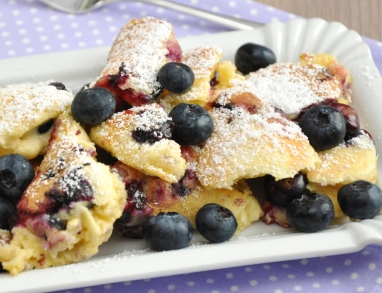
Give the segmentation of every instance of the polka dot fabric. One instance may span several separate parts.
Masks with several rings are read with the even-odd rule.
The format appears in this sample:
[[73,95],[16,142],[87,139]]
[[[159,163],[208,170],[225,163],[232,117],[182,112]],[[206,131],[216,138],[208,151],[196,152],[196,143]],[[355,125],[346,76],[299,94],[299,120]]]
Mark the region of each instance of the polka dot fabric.
[[[56,293],[75,293],[90,292],[97,293],[114,292],[154,293],[175,292],[193,293],[198,292],[218,293],[235,292],[257,292],[268,293],[305,292],[382,292],[382,249],[378,246],[371,245],[358,252],[350,254],[254,265],[150,279],[118,283],[60,291]],[[130,19],[149,15],[167,20],[173,23],[177,37],[216,33],[230,29],[198,18],[154,6],[132,2],[119,2],[108,5],[101,9],[82,15],[70,15],[53,10],[36,0],[0,0],[0,58],[11,58],[36,54],[97,47],[111,45],[118,30]],[[220,13],[264,23],[277,20],[286,21],[297,16],[248,0],[178,0],[177,2]],[[382,73],[382,43],[369,39],[363,38],[369,45],[378,68]]]

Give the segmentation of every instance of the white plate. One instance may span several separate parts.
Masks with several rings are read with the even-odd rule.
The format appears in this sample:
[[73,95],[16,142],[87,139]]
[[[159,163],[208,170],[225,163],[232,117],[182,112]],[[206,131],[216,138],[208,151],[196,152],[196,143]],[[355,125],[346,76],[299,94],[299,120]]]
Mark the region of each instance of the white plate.
[[[226,243],[212,245],[204,243],[199,234],[194,237],[192,246],[182,250],[158,253],[146,251],[144,241],[123,239],[116,235],[101,247],[100,252],[90,260],[76,264],[53,268],[24,272],[14,277],[4,274],[0,275],[0,292],[32,292],[53,291],[86,286],[170,275],[261,263],[346,253],[357,251],[369,244],[382,244],[382,216],[378,215],[375,219],[355,223],[343,222],[319,233],[309,234],[298,233],[291,229],[284,229],[274,225],[267,226],[262,223],[255,223],[238,237]],[[337,57],[340,63],[349,69],[354,79],[352,88],[354,95],[354,105],[360,114],[362,126],[372,134],[376,142],[378,153],[382,153],[381,133],[379,128],[382,124],[382,80],[372,58],[368,47],[356,32],[347,30],[341,23],[328,23],[319,19],[302,20],[298,19],[287,23],[272,23],[260,29],[252,31],[243,31],[193,37],[180,40],[183,47],[199,45],[215,45],[221,47],[224,52],[223,59],[233,60],[236,49],[247,41],[266,45],[274,50],[279,61],[297,61],[301,52],[328,53]],[[75,92],[83,85],[95,78],[104,66],[109,47],[94,49],[50,54],[20,58],[0,60],[0,86],[13,83],[54,79],[62,82]],[[382,175],[382,166],[380,161],[377,168]]]

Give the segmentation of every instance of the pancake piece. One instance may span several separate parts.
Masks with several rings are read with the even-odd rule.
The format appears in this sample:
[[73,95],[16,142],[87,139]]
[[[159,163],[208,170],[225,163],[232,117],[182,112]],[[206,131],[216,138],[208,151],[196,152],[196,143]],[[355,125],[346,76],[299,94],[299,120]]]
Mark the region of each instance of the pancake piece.
[[284,178],[292,177],[299,171],[303,169],[311,169],[319,160],[318,156],[309,143],[306,137],[301,131],[300,127],[275,110],[268,104],[259,100],[254,94],[251,84],[238,81],[234,87],[220,91],[214,103],[215,107],[211,110],[211,115],[214,121],[214,129],[211,136],[200,150],[196,173],[202,186],[212,188],[229,188],[241,179],[246,178],[254,178],[270,174],[278,180]]
[[127,203],[122,217],[117,221],[125,226],[122,230],[123,236],[127,237],[138,238],[142,237],[142,225],[146,219],[161,212],[176,212],[186,217],[192,224],[195,229],[195,218],[196,214],[201,207],[208,203],[217,203],[231,210],[235,216],[238,223],[237,234],[246,228],[253,222],[259,219],[261,212],[260,205],[245,182],[241,181],[231,189],[205,189],[199,183],[195,173],[195,165],[196,153],[191,148],[183,147],[182,150],[183,156],[186,157],[189,167],[183,177],[177,182],[172,184],[164,181],[156,177],[148,176],[118,161],[112,168],[118,173],[125,183],[127,195]]
[[349,104],[351,95],[350,86],[351,78],[349,72],[336,62],[335,58],[329,55],[325,54],[317,56],[312,54],[303,54],[301,63],[276,63],[247,75],[247,79],[251,84],[254,95],[262,101],[266,101],[276,108],[282,111],[293,119],[306,107],[328,100],[335,100],[342,103]]
[[213,46],[202,46],[193,48],[184,51],[181,62],[189,66],[194,73],[195,77],[194,83],[189,90],[182,94],[175,94],[168,91],[164,90],[160,97],[159,104],[163,106],[167,112],[171,112],[172,108],[181,103],[197,104],[203,106],[205,106],[209,100],[211,93],[211,81],[214,77],[216,68],[219,60],[221,57],[222,53],[221,49]]
[[72,94],[66,90],[63,84],[52,81],[35,83],[28,83],[9,85],[4,88],[0,88],[0,126],[0,156],[14,153],[22,155],[28,159],[32,159],[46,152],[50,135],[53,129],[54,120],[69,107],[73,98]]
[[318,152],[321,162],[317,164],[314,168],[308,171],[307,175],[309,182],[317,183],[323,186],[327,185],[346,184],[356,180],[366,180],[376,184],[377,176],[377,156],[375,146],[370,136],[365,132],[361,130],[361,134],[327,151]]
[[100,147],[106,150],[113,156],[125,164],[134,168],[147,175],[156,176],[170,183],[174,183],[178,181],[183,177],[187,167],[186,160],[182,158],[180,145],[170,139],[173,123],[164,110],[157,104],[144,105],[146,106],[134,107],[123,112],[118,112],[101,124],[90,129],[90,138]]
[[123,108],[124,103],[129,105],[136,106],[147,104],[159,95],[162,89],[161,85],[157,80],[157,75],[160,68],[166,63],[170,61],[176,62],[181,60],[182,52],[174,33],[172,25],[162,20],[156,19],[152,17],[146,17],[142,19],[134,19],[127,23],[120,31],[108,55],[108,63],[96,80],[90,86],[100,86],[108,89],[116,96],[118,108]]
[[110,237],[115,220],[121,216],[126,202],[126,195],[122,181],[110,171],[109,167],[97,162],[94,158],[96,154],[94,146],[83,129],[70,115],[65,113],[58,117],[47,152],[34,179],[27,188],[17,206],[17,218],[11,231],[12,237],[10,243],[0,247],[0,260],[5,270],[14,275],[25,270],[68,264],[87,259],[98,252],[98,247]]

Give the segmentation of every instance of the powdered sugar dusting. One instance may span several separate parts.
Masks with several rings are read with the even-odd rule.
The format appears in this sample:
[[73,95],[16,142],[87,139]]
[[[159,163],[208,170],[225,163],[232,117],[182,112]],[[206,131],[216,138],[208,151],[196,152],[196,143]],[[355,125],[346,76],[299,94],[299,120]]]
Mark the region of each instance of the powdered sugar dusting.
[[273,106],[281,110],[288,115],[294,115],[299,114],[300,110],[312,104],[317,103],[329,98],[333,99],[338,98],[341,94],[341,90],[338,81],[330,77],[325,67],[313,64],[298,64],[287,63],[283,64],[276,64],[249,74],[247,79],[251,84],[255,94],[259,99],[268,101]]
[[46,81],[48,82],[30,83],[11,85],[0,89],[0,98],[1,102],[0,115],[0,136],[3,135],[22,136],[27,131],[36,127],[40,124],[64,111],[70,104],[73,98],[72,94],[64,90],[59,90],[54,86],[48,85],[53,81]]
[[124,72],[129,76],[125,84],[120,85],[121,89],[126,89],[131,88],[138,92],[143,93],[147,95],[151,95],[155,89],[160,88],[160,84],[157,80],[157,73],[160,68],[166,61],[166,56],[169,52],[165,44],[170,38],[173,31],[172,25],[164,21],[149,17],[138,20],[134,20],[130,22],[124,27],[120,31],[109,54],[109,62],[102,72],[100,77],[110,74],[118,74],[119,70],[122,64]]
[[217,62],[220,58],[222,54],[222,50],[220,48],[212,46],[198,46],[200,47],[191,48],[184,51],[183,55],[182,62],[188,65],[193,71],[195,75],[195,78],[210,78],[211,74],[212,74]]

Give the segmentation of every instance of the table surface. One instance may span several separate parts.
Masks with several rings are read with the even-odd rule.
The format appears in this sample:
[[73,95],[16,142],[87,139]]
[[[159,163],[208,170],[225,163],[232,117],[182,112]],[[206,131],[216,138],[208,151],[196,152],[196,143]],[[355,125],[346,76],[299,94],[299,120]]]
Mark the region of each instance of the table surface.
[[[375,245],[370,245],[358,252],[334,256],[312,258],[255,265],[173,276],[140,280],[81,288],[69,288],[59,293],[100,292],[132,292],[136,293],[183,292],[209,292],[213,293],[234,292],[270,292],[274,293],[299,292],[382,292],[382,248]],[[116,3],[97,11],[85,15],[77,16],[63,14],[50,9],[36,0],[0,0],[0,58],[11,58],[46,53],[104,46],[110,46],[119,28],[131,18],[149,15],[164,18],[173,23],[178,37],[184,37],[229,30],[227,28],[164,9],[136,3]],[[254,20],[264,23],[277,20],[284,21],[303,16],[310,17],[321,17],[327,20],[340,20],[346,24],[346,20],[337,18],[342,15],[349,20],[348,27],[356,30],[362,34],[369,45],[378,68],[382,72],[381,4],[381,0],[341,0],[335,1],[327,0],[260,0],[256,2],[249,0],[227,0],[217,2],[213,0],[175,0],[178,2],[221,13]],[[259,2],[273,5],[285,11],[266,6]],[[366,15],[371,17],[363,17],[365,7],[369,9]],[[319,13],[324,10],[328,11],[326,16]],[[375,31],[374,26],[380,27]]]

